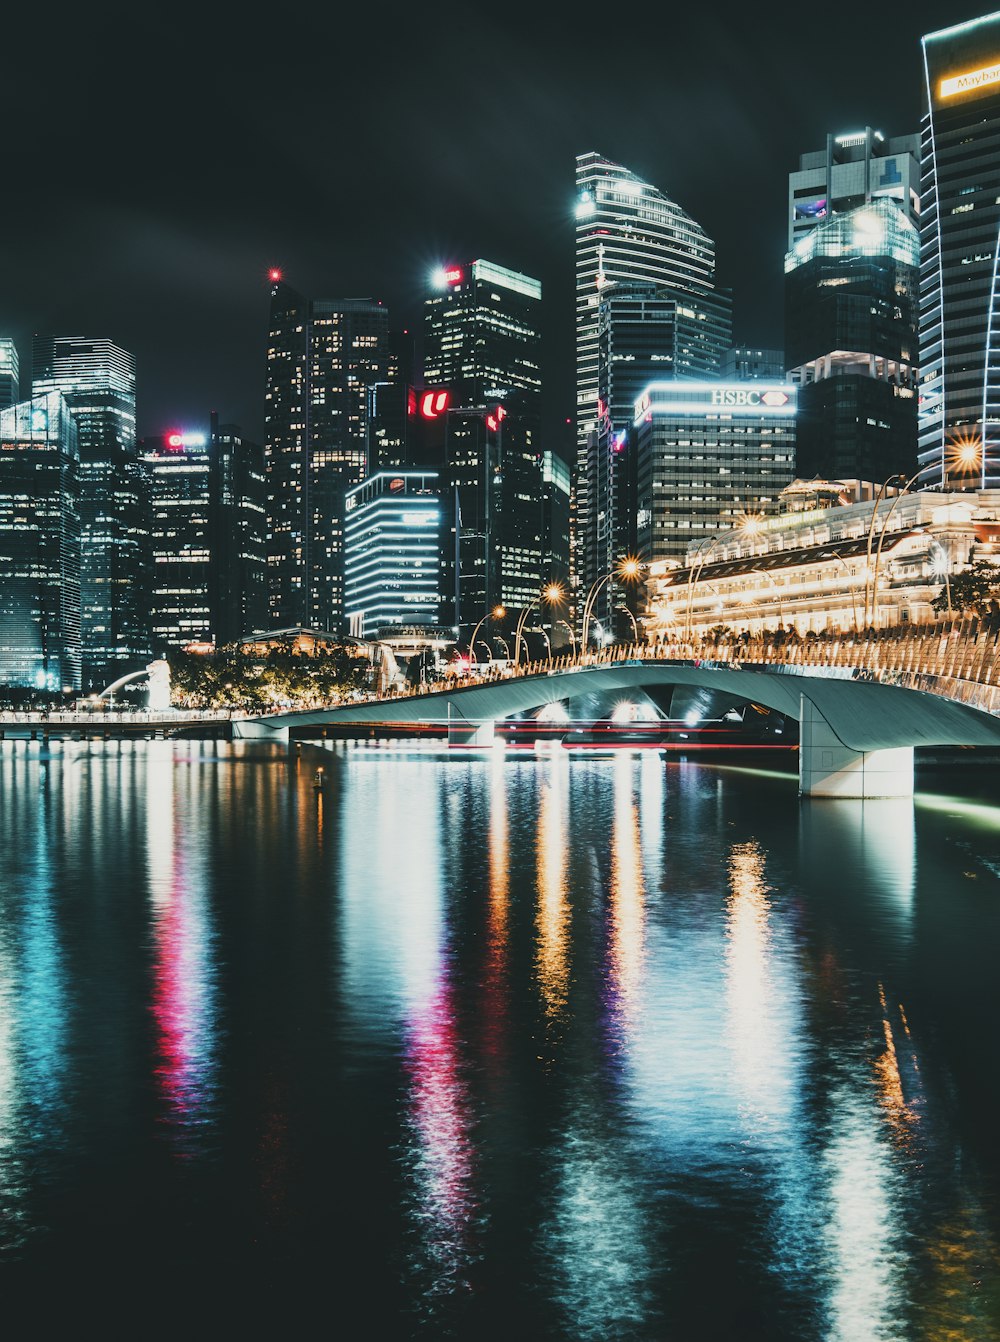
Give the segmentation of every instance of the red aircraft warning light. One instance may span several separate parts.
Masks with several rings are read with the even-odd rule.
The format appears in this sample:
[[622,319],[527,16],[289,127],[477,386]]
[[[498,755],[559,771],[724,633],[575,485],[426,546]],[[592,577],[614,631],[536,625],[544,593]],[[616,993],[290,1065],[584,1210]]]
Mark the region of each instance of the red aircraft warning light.
[[280,282],[282,279],[282,272],[280,268],[271,268],[268,273],[269,279],[272,283]]

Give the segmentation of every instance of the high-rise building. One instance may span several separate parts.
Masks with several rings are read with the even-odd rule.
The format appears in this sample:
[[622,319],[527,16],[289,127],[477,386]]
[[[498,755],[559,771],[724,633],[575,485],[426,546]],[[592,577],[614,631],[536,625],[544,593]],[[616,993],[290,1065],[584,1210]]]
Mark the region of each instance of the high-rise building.
[[[424,310],[424,377],[428,388],[417,398],[427,444],[435,440],[433,421],[439,422],[436,454],[424,450],[424,459],[439,466],[450,542],[444,546],[443,581],[447,604],[444,610],[460,630],[468,630],[496,603],[522,610],[537,599],[543,578],[544,505],[540,405],[540,282],[528,276],[480,258],[465,265],[450,265],[435,273]],[[445,394],[440,413],[425,398]]]
[[77,423],[61,394],[51,391],[0,411],[0,676],[0,684],[52,691],[81,688],[80,622],[80,540]]
[[442,596],[441,583],[442,505],[436,472],[380,472],[347,492],[345,534],[345,611],[351,635],[358,638],[374,638],[391,627],[437,626]]
[[425,385],[449,387],[456,405],[471,407],[506,401],[513,391],[537,395],[541,388],[539,315],[541,283],[528,276],[480,258],[467,264],[443,266],[432,275],[432,293],[424,300],[423,371]]
[[917,134],[887,138],[878,130],[866,126],[862,131],[828,135],[825,148],[800,155],[799,168],[789,173],[787,212],[788,241],[787,250],[792,251],[796,243],[817,224],[879,197],[891,198],[913,222],[917,222],[920,211],[920,142]]
[[720,372],[721,379],[725,381],[750,380],[780,381],[784,378],[786,366],[784,350],[758,348],[750,346],[733,346],[723,354]]
[[945,483],[951,488],[1000,486],[1000,298],[997,281],[1000,228],[1000,11],[929,34],[922,39],[925,79],[921,142],[920,380],[919,458],[925,485]]
[[[636,397],[654,380],[711,378],[719,375],[720,361],[732,338],[731,298],[727,291],[682,292],[659,288],[650,281],[619,281],[608,281],[601,289],[598,310],[598,428],[588,455],[589,524],[579,544],[588,585],[615,570],[619,559],[635,551],[635,436],[630,434]],[[613,578],[596,589],[591,613],[608,628],[617,626],[614,612],[622,605],[620,587]]]
[[145,438],[141,444],[141,458],[149,483],[150,498],[152,575],[150,623],[153,649],[156,656],[192,642],[205,643],[213,642],[211,599],[212,576],[211,459],[208,434],[200,429]]
[[637,538],[640,554],[649,561],[683,557],[691,544],[708,546],[715,534],[760,514],[777,513],[780,493],[794,478],[796,389],[792,384],[759,382],[672,382],[652,383],[638,399],[635,408],[638,491]]
[[799,385],[796,443],[797,474],[805,478],[882,480],[902,472],[908,477],[916,470],[917,436],[919,239],[916,226],[891,198],[877,198],[819,223],[798,240],[785,259],[785,333],[789,380]]
[[[576,325],[577,459],[574,486],[573,582],[579,595],[606,576],[607,542],[599,543],[604,511],[604,537],[609,536],[602,487],[608,471],[607,452],[613,446],[610,436],[598,442],[602,416],[600,360],[601,298],[609,285],[647,282],[677,298],[699,298],[706,307],[716,291],[714,243],[702,227],[665,194],[624,167],[592,151],[576,157]],[[722,338],[719,353],[732,342],[728,329]],[[684,305],[697,313],[694,302]]]
[[152,561],[151,624],[154,649],[158,653],[193,642],[212,642],[220,647],[262,630],[266,622],[266,538],[263,454],[260,447],[244,439],[237,425],[221,424],[213,412],[208,429],[176,430],[141,441],[142,463],[148,478],[151,501]]
[[209,448],[211,461],[211,626],[216,645],[226,645],[267,627],[265,478],[262,446],[245,439],[237,425],[220,423],[215,413],[210,416]]
[[390,379],[389,313],[383,304],[375,299],[309,300],[282,281],[276,272],[272,275],[265,397],[269,618],[274,627],[304,626],[339,632],[343,617],[343,528],[345,492],[367,476],[371,388]]
[[149,659],[148,598],[148,521],[143,477],[137,461],[136,432],[136,381],[133,355],[109,339],[36,335],[32,344],[33,397],[60,391],[78,422],[81,547],[81,634],[84,684],[98,689],[123,671],[137,670]]
[[0,409],[8,408],[19,401],[19,359],[16,347],[10,338],[0,336]]

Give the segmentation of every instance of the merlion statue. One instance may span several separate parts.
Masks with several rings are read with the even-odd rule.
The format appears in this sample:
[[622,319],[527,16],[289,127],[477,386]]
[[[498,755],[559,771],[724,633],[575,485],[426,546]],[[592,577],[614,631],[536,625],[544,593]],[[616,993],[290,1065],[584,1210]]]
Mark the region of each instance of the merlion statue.
[[148,674],[148,690],[147,705],[149,710],[153,712],[161,712],[170,709],[171,686],[169,665],[167,661],[161,659],[153,661],[147,665],[146,670]]

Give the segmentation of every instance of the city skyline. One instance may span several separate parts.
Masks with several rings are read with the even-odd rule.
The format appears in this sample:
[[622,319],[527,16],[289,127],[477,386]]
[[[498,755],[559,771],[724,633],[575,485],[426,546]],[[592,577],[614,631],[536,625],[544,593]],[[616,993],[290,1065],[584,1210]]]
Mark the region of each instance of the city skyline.
[[[389,34],[360,33],[367,60],[335,63],[336,99],[306,70],[294,84],[295,56],[281,33],[230,33],[219,19],[201,18],[194,49],[189,27],[130,17],[128,29],[67,17],[46,34],[46,99],[32,102],[33,151],[18,145],[11,166],[38,165],[38,144],[58,144],[63,210],[8,210],[2,228],[10,265],[1,290],[2,332],[16,340],[26,380],[34,332],[106,337],[136,352],[139,436],[218,414],[261,441],[269,268],[279,265],[295,288],[327,298],[376,297],[387,303],[393,325],[417,327],[428,271],[438,263],[479,255],[540,278],[545,296],[543,366],[546,425],[573,413],[573,170],[575,155],[593,148],[663,189],[716,239],[719,283],[734,290],[734,339],[744,344],[779,345],[787,173],[828,133],[871,124],[894,136],[918,131],[921,89],[920,36],[983,12],[971,4],[951,12],[918,3],[877,37],[856,25],[820,34],[792,24],[776,5],[721,21],[685,16],[667,28],[638,24],[636,49],[649,53],[641,65],[623,56],[621,69],[585,73],[594,59],[594,33],[584,23],[563,34],[551,19],[518,26],[517,11],[505,11],[506,27],[486,19],[410,21]],[[293,50],[321,50],[334,34],[332,21],[314,19]],[[34,87],[29,68],[13,74],[13,98],[23,100]],[[64,129],[71,114],[94,131],[69,140]],[[15,40],[30,41],[33,20],[15,19]]]

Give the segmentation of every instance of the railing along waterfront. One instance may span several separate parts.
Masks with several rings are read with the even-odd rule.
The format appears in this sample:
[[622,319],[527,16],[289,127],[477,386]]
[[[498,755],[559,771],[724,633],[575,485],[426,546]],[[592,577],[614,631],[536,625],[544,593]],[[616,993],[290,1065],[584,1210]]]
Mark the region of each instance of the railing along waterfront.
[[446,692],[508,680],[602,666],[649,662],[675,662],[735,669],[756,667],[817,674],[849,670],[854,678],[922,690],[954,699],[987,712],[1000,713],[1000,623],[973,617],[923,626],[902,625],[870,632],[868,636],[850,634],[773,638],[732,635],[718,640],[665,640],[615,645],[582,655],[567,654],[527,663],[523,666],[489,669],[483,674],[448,675],[436,681],[370,696],[370,702]]

